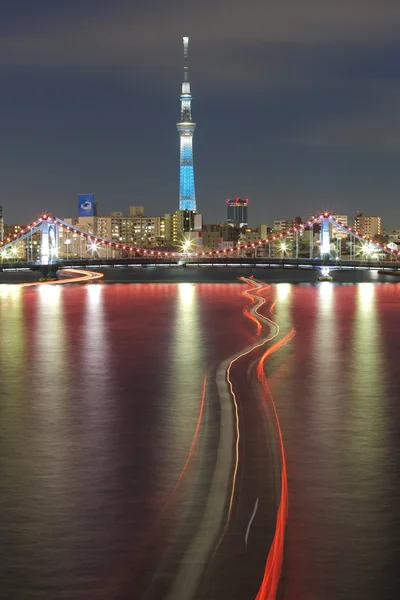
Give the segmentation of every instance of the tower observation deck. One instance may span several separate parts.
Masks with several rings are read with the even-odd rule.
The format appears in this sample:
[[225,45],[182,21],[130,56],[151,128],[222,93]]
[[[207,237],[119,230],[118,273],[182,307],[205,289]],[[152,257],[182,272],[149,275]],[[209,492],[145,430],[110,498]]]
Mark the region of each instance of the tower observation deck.
[[182,90],[180,99],[181,105],[181,119],[177,126],[180,138],[180,174],[179,207],[180,210],[196,210],[195,186],[194,179],[193,152],[193,134],[197,125],[192,121],[191,108],[191,103],[192,97],[191,95],[190,84],[188,80],[188,49],[189,37],[183,37],[184,55],[184,80],[182,83]]

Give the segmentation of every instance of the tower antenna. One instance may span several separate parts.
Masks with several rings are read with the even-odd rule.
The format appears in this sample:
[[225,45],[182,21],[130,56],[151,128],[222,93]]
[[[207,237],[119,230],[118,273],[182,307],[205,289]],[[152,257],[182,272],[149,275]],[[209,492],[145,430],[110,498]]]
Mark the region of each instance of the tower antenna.
[[188,80],[188,53],[189,37],[183,37],[184,55],[184,81],[187,82]]

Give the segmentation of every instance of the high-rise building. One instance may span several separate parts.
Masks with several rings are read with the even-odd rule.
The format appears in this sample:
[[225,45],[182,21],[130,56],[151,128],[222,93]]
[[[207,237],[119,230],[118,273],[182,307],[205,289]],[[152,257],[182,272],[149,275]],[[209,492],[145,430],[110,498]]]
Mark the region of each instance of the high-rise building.
[[3,212],[3,208],[0,204],[0,240],[3,240],[4,236],[4,227]]
[[227,206],[227,222],[234,226],[238,226],[240,227],[248,224],[247,209],[248,203],[248,199],[242,199],[238,197],[232,200],[228,198],[226,202]]
[[361,213],[359,211],[356,215],[354,222],[354,229],[360,233],[360,234],[372,239],[378,235],[381,235],[382,233],[381,217],[377,216],[365,216]]
[[182,91],[180,99],[181,105],[181,119],[177,126],[180,138],[180,177],[179,200],[179,210],[185,210],[196,211],[196,206],[195,189],[193,159],[193,134],[197,125],[192,121],[191,108],[191,102],[192,98],[188,76],[188,49],[189,37],[183,37],[184,55],[184,80],[182,84]]
[[[185,234],[191,232],[201,229],[201,215],[198,215],[195,211],[185,210],[178,210],[171,214],[165,214],[165,239],[172,244],[180,244],[185,237]],[[200,216],[200,224],[198,222]]]
[[[275,220],[273,224],[273,233],[278,235],[282,234],[286,234],[288,238],[294,238],[293,229],[295,225],[295,224],[294,220]],[[287,235],[288,230],[289,232]]]

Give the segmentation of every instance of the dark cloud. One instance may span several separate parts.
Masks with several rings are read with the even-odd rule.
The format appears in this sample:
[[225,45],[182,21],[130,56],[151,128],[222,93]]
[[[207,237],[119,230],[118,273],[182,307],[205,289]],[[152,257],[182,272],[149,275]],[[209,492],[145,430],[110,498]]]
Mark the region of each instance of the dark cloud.
[[165,64],[175,69],[175,63],[169,62],[175,54],[176,41],[184,31],[195,39],[197,52],[219,55],[236,53],[258,44],[273,43],[289,43],[321,45],[343,43],[386,43],[400,34],[400,5],[390,0],[304,0],[300,2],[281,0],[274,2],[266,0],[250,0],[246,2],[219,0],[204,2],[151,0],[146,3],[118,3],[111,9],[110,4],[86,2],[67,4],[68,10],[51,11],[41,23],[36,19],[31,32],[25,27],[10,34],[4,32],[0,39],[1,46],[0,65],[7,67],[23,66],[42,67],[90,67],[111,65],[118,67],[159,64],[161,53]]
[[335,0],[272,1],[264,0],[168,1],[162,0],[109,2],[86,0],[57,3],[51,0],[21,1],[6,8],[0,26],[0,65],[3,92],[0,98],[1,202],[15,219],[26,219],[43,208],[64,214],[73,212],[77,192],[96,190],[103,210],[123,209],[131,202],[145,203],[152,214],[173,210],[177,204],[178,138],[174,127],[179,113],[179,89],[182,67],[181,35],[190,35],[190,71],[194,95],[193,112],[198,124],[195,140],[195,163],[199,206],[209,220],[223,218],[225,196],[242,194],[251,197],[251,214],[255,223],[319,210],[326,202],[349,215],[362,206],[374,212],[375,183],[360,174],[373,169],[384,175],[380,205],[383,215],[400,221],[393,198],[399,182],[396,165],[387,159],[387,153],[398,154],[397,83],[399,68],[400,3],[389,0]]

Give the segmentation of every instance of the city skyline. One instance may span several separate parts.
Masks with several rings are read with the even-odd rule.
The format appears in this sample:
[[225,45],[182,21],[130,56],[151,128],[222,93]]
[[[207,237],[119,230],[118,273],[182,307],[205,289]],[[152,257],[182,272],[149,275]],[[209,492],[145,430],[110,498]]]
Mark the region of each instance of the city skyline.
[[[191,36],[191,71],[196,81],[196,119],[203,124],[196,136],[197,208],[207,223],[224,220],[225,198],[235,196],[249,197],[250,223],[256,224],[327,209],[352,216],[360,209],[364,214],[380,214],[385,225],[399,221],[396,205],[400,179],[398,172],[397,112],[399,47],[394,40],[400,29],[400,9],[391,3],[372,2],[368,11],[349,10],[346,3],[306,2],[301,11],[285,2],[276,7],[254,0],[244,7],[234,2],[226,9],[226,3],[194,5],[190,17],[182,17],[181,3],[175,1],[167,7],[154,0],[147,6],[122,2],[118,10],[107,8],[105,3],[70,3],[68,11],[41,1],[35,6],[36,22],[32,18],[31,5],[23,1],[17,7],[7,6],[1,27],[3,92],[1,100],[2,156],[0,199],[6,222],[28,222],[44,209],[62,217],[73,213],[78,193],[94,189],[102,214],[134,204],[144,204],[149,215],[175,211],[179,183],[176,91],[181,79],[181,40],[183,33]],[[158,9],[159,21],[150,15]]]

